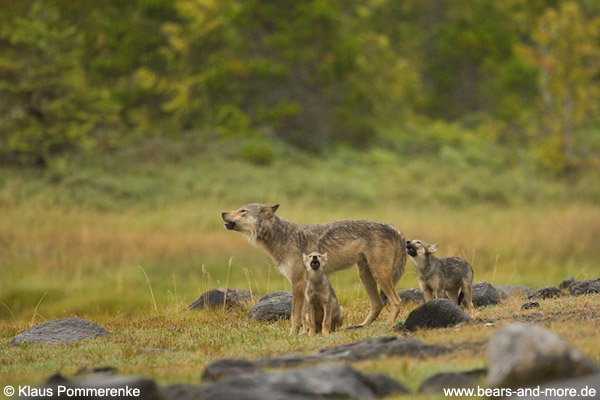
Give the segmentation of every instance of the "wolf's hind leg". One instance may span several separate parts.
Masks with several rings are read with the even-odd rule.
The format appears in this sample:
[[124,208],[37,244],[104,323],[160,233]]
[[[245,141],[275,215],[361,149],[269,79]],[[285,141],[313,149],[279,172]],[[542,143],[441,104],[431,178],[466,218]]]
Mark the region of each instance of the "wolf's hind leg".
[[466,279],[463,279],[461,290],[464,295],[464,297],[469,315],[473,318],[474,316],[474,306],[472,300],[472,282]]
[[361,258],[357,264],[358,268],[359,277],[370,299],[370,311],[366,318],[360,326],[370,325],[379,315],[383,307],[383,302],[377,290],[377,284],[371,272],[366,259],[362,255]]
[[400,298],[395,290],[392,280],[383,279],[379,282],[382,289],[385,293],[387,297],[391,307],[389,316],[387,321],[389,324],[393,324],[401,310],[402,302]]

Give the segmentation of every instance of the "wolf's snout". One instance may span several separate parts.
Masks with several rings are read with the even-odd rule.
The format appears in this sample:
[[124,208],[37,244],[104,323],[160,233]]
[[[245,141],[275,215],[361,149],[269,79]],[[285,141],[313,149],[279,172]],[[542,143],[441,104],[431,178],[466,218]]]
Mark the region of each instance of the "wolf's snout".
[[313,270],[317,270],[320,266],[320,262],[318,261],[316,256],[314,256],[312,261],[311,261],[310,265]]
[[236,223],[231,221],[228,221],[226,217],[227,217],[228,212],[222,212],[221,215],[222,215],[222,219],[226,222],[224,225],[224,227],[228,230],[234,230],[236,226]]

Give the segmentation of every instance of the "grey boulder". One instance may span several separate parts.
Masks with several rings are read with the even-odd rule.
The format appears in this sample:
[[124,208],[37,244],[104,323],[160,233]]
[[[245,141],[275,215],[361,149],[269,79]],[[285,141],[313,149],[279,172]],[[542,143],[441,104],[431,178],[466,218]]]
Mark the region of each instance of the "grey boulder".
[[563,339],[551,332],[534,325],[519,323],[514,323],[505,326],[493,335],[488,344],[488,380],[490,385],[496,387],[522,387],[558,379],[582,376],[598,372],[598,367],[577,350],[568,345]]
[[262,301],[270,299],[275,297],[282,296],[292,296],[292,292],[290,291],[274,291],[276,292],[271,292],[264,295],[260,297],[258,301]]
[[414,331],[420,328],[443,328],[457,325],[462,322],[472,322],[472,319],[456,304],[446,299],[433,299],[418,307],[409,313],[404,324],[404,328],[410,331]]
[[218,381],[230,377],[240,376],[261,371],[256,365],[256,364],[250,361],[242,359],[220,359],[209,364],[205,369],[202,376],[202,379],[208,381]]
[[417,288],[413,288],[409,289],[404,289],[397,292],[400,298],[403,302],[411,302],[420,303],[424,302],[424,297],[423,292],[421,289]]
[[228,308],[239,307],[243,307],[252,300],[252,294],[249,290],[222,288],[216,288],[208,291],[204,293],[194,302],[188,305],[188,309],[193,310],[200,310],[202,309],[226,306]]
[[273,322],[282,319],[288,319],[291,317],[292,309],[292,297],[291,292],[283,292],[282,294],[270,297],[265,300],[262,300],[256,303],[248,312],[248,319],[252,320]]
[[376,359],[384,357],[399,356],[417,357],[432,356],[437,356],[448,352],[449,350],[443,346],[432,344],[425,344],[416,339],[406,339],[393,336],[383,337],[370,338],[349,344],[331,347],[320,350],[319,352],[305,355],[299,354],[289,354],[259,359],[255,363],[262,367],[290,367],[312,363],[339,361],[344,361],[351,362],[369,359]]
[[258,373],[228,378],[204,387],[200,399],[234,398],[239,399],[282,399],[369,399],[381,397],[396,393],[408,393],[407,389],[398,382],[386,377],[374,374],[363,374],[348,365],[326,365],[313,368],[300,369],[271,373]]
[[600,279],[595,279],[597,280],[593,280],[577,281],[572,283],[569,288],[569,293],[572,295],[577,296],[589,294],[600,293]]
[[527,297],[529,299],[544,299],[555,298],[563,296],[565,294],[561,290],[555,287],[548,286],[544,286],[530,293]]
[[495,287],[488,283],[483,281],[473,284],[472,289],[472,299],[474,307],[483,307],[498,304],[504,296],[504,292],[499,292]]
[[421,383],[418,392],[425,394],[432,394],[441,392],[447,388],[468,388],[477,386],[478,379],[486,373],[486,369],[477,369],[477,370],[461,372],[445,372],[436,374],[431,376]]
[[110,333],[106,329],[92,322],[77,317],[54,320],[46,322],[36,325],[22,333],[17,335],[12,339],[11,344],[18,345],[26,343],[31,344],[37,343],[50,344],[66,344],[88,339],[107,336]]

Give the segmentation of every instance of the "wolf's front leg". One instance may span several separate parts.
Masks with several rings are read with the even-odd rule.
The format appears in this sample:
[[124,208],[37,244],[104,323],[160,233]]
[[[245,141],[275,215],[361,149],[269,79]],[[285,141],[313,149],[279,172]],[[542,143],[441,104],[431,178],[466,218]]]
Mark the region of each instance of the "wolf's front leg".
[[306,279],[304,278],[292,282],[292,313],[291,317],[292,325],[290,332],[290,335],[298,334],[301,326],[302,316],[302,312],[304,305],[305,298],[304,293],[305,288],[306,284]]
[[324,312],[322,326],[322,331],[323,335],[329,335],[330,333],[331,323],[332,313],[331,306],[331,302],[328,303],[330,304],[325,304],[323,312]]

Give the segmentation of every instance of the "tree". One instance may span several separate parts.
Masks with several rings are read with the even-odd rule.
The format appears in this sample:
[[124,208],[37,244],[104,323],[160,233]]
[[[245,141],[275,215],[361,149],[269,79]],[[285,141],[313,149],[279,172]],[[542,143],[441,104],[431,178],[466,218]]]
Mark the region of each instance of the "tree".
[[600,70],[600,52],[597,45],[599,24],[597,19],[586,18],[576,2],[565,2],[558,11],[550,8],[540,19],[537,28],[533,35],[534,46],[530,48],[529,54],[532,61],[539,69],[541,100],[538,105],[540,114],[541,126],[542,147],[546,154],[546,159],[560,170],[572,168],[581,161],[579,144],[581,131],[586,121],[595,110],[599,94],[595,79]]
[[108,101],[107,92],[89,86],[82,64],[83,45],[81,36],[75,28],[61,25],[60,15],[56,9],[46,6],[44,1],[35,1],[26,16],[15,18],[13,25],[1,31],[4,48],[0,55],[0,141],[3,158],[10,158],[27,163],[46,164],[51,155],[75,148],[97,143],[103,128],[115,122],[115,110]]

